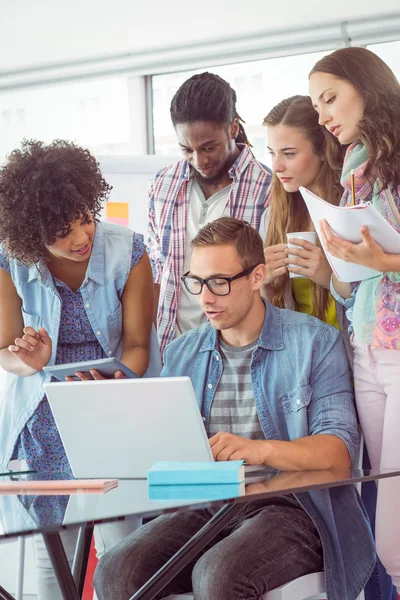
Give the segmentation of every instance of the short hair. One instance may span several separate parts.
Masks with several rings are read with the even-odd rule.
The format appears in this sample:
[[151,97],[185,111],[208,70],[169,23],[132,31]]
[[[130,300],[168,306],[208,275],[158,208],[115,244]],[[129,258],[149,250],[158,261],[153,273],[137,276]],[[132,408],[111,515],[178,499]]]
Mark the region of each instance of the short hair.
[[193,76],[184,82],[173,97],[170,108],[170,114],[174,127],[178,124],[201,122],[213,122],[220,125],[230,124],[236,117],[239,125],[239,133],[236,139],[238,143],[250,144],[242,124],[243,122],[236,109],[236,93],[229,83],[217,75],[209,72],[205,72]]
[[111,189],[102,176],[98,163],[89,151],[65,140],[56,140],[47,145],[37,140],[24,140],[21,148],[12,151],[6,164],[0,171],[0,244],[3,245],[10,257],[15,258],[27,265],[47,262],[47,247],[55,242],[57,234],[67,234],[71,223],[83,217],[89,211],[96,222],[102,207],[102,201],[106,200]]
[[244,269],[257,264],[265,264],[265,259],[262,239],[258,232],[248,222],[231,217],[222,217],[209,223],[202,228],[193,239],[191,243],[192,249],[202,247],[228,245],[232,245],[236,250]]

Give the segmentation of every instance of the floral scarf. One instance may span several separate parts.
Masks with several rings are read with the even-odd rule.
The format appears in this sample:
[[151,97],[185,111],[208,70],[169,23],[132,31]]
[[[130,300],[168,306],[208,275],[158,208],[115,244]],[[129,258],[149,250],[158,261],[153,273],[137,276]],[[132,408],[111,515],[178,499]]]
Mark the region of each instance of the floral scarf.
[[[400,349],[400,273],[390,272],[364,280],[355,286],[354,292],[355,300],[354,305],[348,316],[353,322],[354,334],[357,341],[389,349]],[[341,182],[345,190],[341,202],[342,206],[349,204],[351,200],[351,170],[354,169],[355,179],[355,204],[370,201],[390,224],[400,233],[400,187],[396,189],[390,187],[380,191],[379,180],[372,181],[364,176],[368,159],[366,147],[361,143],[356,141],[347,150],[343,168]]]

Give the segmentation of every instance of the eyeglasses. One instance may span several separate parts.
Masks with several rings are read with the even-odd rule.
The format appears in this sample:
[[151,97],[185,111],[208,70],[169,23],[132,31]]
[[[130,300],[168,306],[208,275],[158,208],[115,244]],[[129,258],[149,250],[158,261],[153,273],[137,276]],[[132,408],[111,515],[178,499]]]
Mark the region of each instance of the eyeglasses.
[[189,271],[181,277],[181,279],[187,291],[193,295],[200,295],[205,284],[214,295],[221,296],[225,296],[229,294],[231,290],[231,282],[250,274],[258,265],[258,263],[242,271],[236,275],[231,277],[212,277],[204,279],[194,276],[188,276]]

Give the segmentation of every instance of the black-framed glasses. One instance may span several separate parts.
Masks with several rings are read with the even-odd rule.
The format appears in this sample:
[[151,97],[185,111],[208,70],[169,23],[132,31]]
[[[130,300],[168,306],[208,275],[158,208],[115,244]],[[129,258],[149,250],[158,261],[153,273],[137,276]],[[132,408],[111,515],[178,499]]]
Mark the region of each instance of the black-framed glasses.
[[181,279],[187,291],[193,295],[200,295],[204,285],[214,294],[218,296],[225,296],[229,294],[231,290],[231,282],[249,274],[260,264],[258,263],[242,271],[236,275],[231,277],[212,277],[204,279],[194,276],[190,276],[188,272],[181,277]]

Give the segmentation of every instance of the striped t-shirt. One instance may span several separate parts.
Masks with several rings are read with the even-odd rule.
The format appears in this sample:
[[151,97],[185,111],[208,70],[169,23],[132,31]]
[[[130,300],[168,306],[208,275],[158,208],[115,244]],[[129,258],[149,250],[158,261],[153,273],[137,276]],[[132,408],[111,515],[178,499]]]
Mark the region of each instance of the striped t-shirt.
[[[254,399],[251,375],[251,365],[253,352],[257,345],[258,339],[245,347],[233,347],[226,344],[219,338],[219,343],[223,369],[220,381],[217,387],[211,407],[207,431],[209,438],[219,432],[229,432],[253,440],[266,440],[258,416]],[[296,498],[291,494],[281,498],[272,497],[263,501],[263,506],[272,505],[301,507]]]
[[223,369],[221,378],[216,389],[210,412],[208,426],[208,436],[210,437],[221,431],[236,434],[242,437],[261,440],[265,439],[258,416],[254,399],[251,375],[251,365],[253,352],[257,344],[257,340],[244,347],[233,347],[226,344],[220,338],[219,342]]

